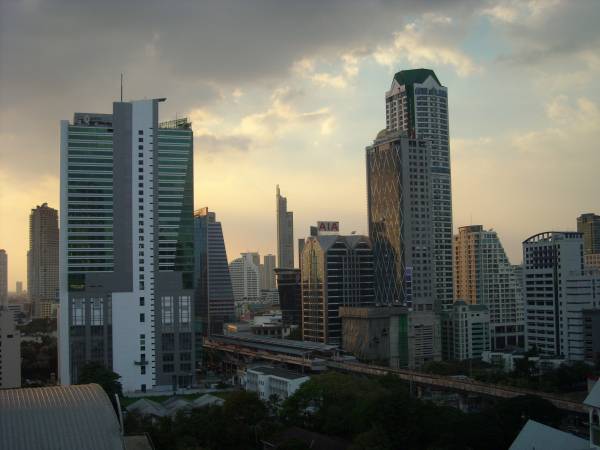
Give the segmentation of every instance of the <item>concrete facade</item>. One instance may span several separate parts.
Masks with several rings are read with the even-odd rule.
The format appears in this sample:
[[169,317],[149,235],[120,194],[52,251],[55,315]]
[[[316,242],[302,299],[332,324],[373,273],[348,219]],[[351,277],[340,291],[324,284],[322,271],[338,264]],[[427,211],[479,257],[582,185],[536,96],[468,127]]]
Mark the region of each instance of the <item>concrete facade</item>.
[[4,249],[0,249],[0,307],[8,303],[8,257],[6,252]]
[[242,379],[242,385],[246,390],[257,393],[262,401],[269,401],[275,395],[279,401],[283,401],[292,395],[304,383],[310,379],[310,377],[292,371],[271,366],[260,366],[247,369]]
[[341,307],[339,313],[342,320],[342,347],[344,351],[351,353],[361,361],[372,362],[384,362],[393,368],[409,367],[408,354],[408,310],[403,307]]
[[469,304],[461,300],[454,303],[452,310],[446,311],[442,316],[442,342],[444,359],[451,360],[460,360],[477,359],[481,358],[483,352],[490,351],[491,347],[490,332],[490,318],[488,309],[486,305]]
[[58,278],[59,262],[59,242],[58,211],[45,203],[31,210],[29,221],[29,249],[27,256],[28,277],[27,282],[28,295],[33,307],[34,317],[48,318],[48,305],[41,306],[45,303],[58,303],[58,292],[59,282]]
[[0,389],[17,388],[21,387],[21,342],[20,333],[16,327],[12,312],[0,305]]

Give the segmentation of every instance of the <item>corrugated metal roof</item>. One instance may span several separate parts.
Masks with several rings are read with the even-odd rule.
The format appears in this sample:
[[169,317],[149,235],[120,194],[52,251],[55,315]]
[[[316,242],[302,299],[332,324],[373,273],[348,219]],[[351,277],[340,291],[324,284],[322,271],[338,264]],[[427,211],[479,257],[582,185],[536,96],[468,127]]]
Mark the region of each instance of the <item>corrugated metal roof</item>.
[[590,406],[596,408],[600,408],[600,382],[598,381],[597,380],[592,389],[586,398],[583,403],[588,406]]
[[0,449],[23,450],[123,450],[124,446],[117,417],[108,396],[98,384],[0,390]]
[[525,425],[513,442],[509,450],[585,450],[590,449],[588,441],[579,437],[566,432],[561,431],[537,422],[530,419]]

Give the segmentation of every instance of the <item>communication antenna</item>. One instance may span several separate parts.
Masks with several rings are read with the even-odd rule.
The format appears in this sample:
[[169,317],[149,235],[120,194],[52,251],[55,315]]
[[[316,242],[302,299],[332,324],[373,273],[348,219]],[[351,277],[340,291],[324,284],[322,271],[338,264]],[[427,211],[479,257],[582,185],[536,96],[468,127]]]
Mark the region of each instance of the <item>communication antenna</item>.
[[123,73],[121,73],[120,76],[120,101],[123,102]]

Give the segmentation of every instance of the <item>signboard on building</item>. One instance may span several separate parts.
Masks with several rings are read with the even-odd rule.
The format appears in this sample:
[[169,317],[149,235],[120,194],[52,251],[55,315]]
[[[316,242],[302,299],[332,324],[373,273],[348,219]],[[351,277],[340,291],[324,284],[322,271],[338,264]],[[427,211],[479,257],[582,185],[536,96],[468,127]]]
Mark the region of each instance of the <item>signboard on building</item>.
[[318,221],[317,224],[317,229],[318,235],[337,234],[339,234],[339,221]]

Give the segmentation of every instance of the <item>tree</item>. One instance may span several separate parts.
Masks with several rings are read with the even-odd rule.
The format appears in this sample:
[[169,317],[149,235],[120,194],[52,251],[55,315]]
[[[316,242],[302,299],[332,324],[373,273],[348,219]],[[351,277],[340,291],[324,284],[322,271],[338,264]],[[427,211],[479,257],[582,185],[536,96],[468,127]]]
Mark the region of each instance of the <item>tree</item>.
[[94,362],[88,362],[82,367],[79,379],[79,384],[97,383],[103,388],[111,400],[114,401],[115,394],[122,396],[122,384],[118,381],[121,377],[121,376],[101,364]]

